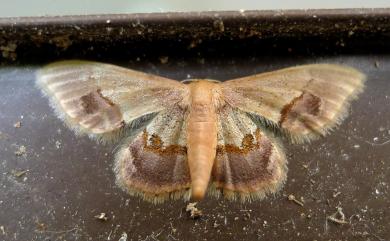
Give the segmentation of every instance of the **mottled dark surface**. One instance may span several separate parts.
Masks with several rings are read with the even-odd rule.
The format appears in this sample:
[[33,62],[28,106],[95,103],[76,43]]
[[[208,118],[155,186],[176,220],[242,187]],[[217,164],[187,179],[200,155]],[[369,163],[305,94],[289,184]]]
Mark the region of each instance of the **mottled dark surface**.
[[[254,41],[248,46],[242,39],[238,42],[210,43],[186,52],[175,52],[175,48],[162,46],[154,48],[155,52],[146,56],[128,53],[120,56],[108,56],[110,45],[104,47],[107,51],[103,57],[95,52],[96,59],[117,64],[179,80],[190,78],[209,78],[224,80],[294,65],[312,63],[335,63],[353,66],[367,74],[367,89],[351,106],[349,117],[334,131],[324,138],[301,145],[290,145],[284,140],[289,163],[288,180],[279,194],[263,201],[243,204],[208,198],[198,205],[205,216],[193,221],[185,211],[186,202],[176,201],[155,205],[130,197],[115,185],[113,166],[114,153],[118,148],[116,144],[99,144],[85,137],[78,137],[65,127],[50,108],[47,100],[34,85],[34,72],[38,67],[31,59],[27,62],[34,65],[8,64],[0,68],[0,240],[119,240],[123,232],[127,234],[127,240],[217,240],[390,240],[390,78],[390,59],[388,53],[370,49],[328,50],[314,48],[316,44],[296,40],[287,52],[288,43],[275,47],[279,55],[272,55],[272,49],[266,53],[259,51],[273,45],[269,41],[257,49]],[[335,213],[337,207],[342,208],[347,224],[338,224],[326,219]],[[291,194],[304,203],[302,207],[286,197]],[[108,220],[102,221],[93,217],[103,212],[107,214]],[[81,55],[73,50],[64,54],[69,58]],[[21,128],[13,127],[20,120]],[[235,52],[229,52],[230,46],[234,46]],[[161,61],[160,56],[169,57]],[[298,54],[295,49],[303,50]],[[121,52],[117,48],[113,53]],[[23,145],[26,150],[23,155]]]
[[[185,79],[187,74],[198,77],[211,77],[217,79],[226,79],[297,64],[316,62],[342,63],[357,67],[368,75],[367,89],[351,107],[351,114],[339,128],[326,137],[308,144],[288,146],[289,167],[288,180],[281,193],[274,198],[249,204],[232,203],[221,200],[208,199],[198,205],[206,215],[199,220],[190,220],[183,210],[186,204],[181,201],[170,202],[156,206],[128,196],[115,186],[112,168],[115,145],[97,144],[86,137],[78,138],[56,118],[47,101],[34,86],[34,71],[37,67],[15,66],[0,68],[0,103],[1,159],[0,226],[4,226],[4,233],[0,232],[0,237],[7,240],[118,240],[122,232],[127,232],[129,240],[231,240],[245,238],[251,239],[314,240],[341,239],[354,240],[379,240],[374,237],[390,238],[389,198],[390,154],[389,150],[390,128],[389,104],[390,100],[390,62],[387,56],[371,56],[346,56],[322,58],[259,57],[250,61],[231,64],[232,59],[207,62],[203,65],[193,64],[190,59],[186,68],[179,66],[174,60],[167,65],[155,64],[155,68],[149,69],[150,63],[128,64],[132,67],[177,79]],[[337,225],[326,221],[326,217],[335,212],[337,206],[341,206],[351,224]],[[303,207],[297,205],[286,198],[289,193],[305,200]],[[93,217],[101,212],[107,212],[109,221],[101,222]],[[26,147],[26,155],[16,156],[14,152],[22,145]],[[28,170],[23,176],[17,177],[14,172]],[[13,127],[17,121],[23,122],[20,128]],[[379,67],[375,67],[375,61],[379,62]]]

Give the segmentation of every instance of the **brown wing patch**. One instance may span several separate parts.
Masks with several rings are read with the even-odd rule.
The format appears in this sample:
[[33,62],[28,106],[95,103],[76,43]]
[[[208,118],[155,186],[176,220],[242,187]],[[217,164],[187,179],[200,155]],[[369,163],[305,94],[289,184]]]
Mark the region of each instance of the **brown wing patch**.
[[310,115],[314,117],[319,115],[320,113],[321,102],[321,98],[310,93],[304,91],[301,95],[293,99],[289,104],[285,105],[280,113],[280,116],[279,125],[283,127],[283,123],[288,122],[295,122],[302,114],[306,114]]
[[259,129],[257,129],[254,135],[250,134],[246,134],[242,140],[241,147],[236,146],[232,144],[220,145],[217,146],[217,153],[223,154],[224,152],[242,154],[246,154],[256,148],[259,148],[259,144],[257,140],[261,139],[261,134]]
[[108,98],[103,96],[100,89],[96,89],[98,90],[89,93],[80,97],[80,103],[83,108],[84,108],[85,112],[85,113],[90,114],[96,113],[100,109],[105,109],[109,107],[115,106],[113,102]]
[[95,90],[87,93],[79,97],[77,96],[72,96],[71,98],[61,101],[60,104],[73,119],[74,122],[78,122],[84,128],[88,129],[97,134],[111,131],[119,129],[124,126],[124,122],[122,114],[118,105],[116,105],[107,97],[103,96],[99,88]]
[[166,146],[165,144],[157,134],[155,134],[149,135],[146,130],[143,133],[143,137],[144,149],[147,151],[155,153],[161,155],[165,155],[167,156],[176,154],[179,155],[186,155],[188,149],[184,146],[176,145],[168,145]]

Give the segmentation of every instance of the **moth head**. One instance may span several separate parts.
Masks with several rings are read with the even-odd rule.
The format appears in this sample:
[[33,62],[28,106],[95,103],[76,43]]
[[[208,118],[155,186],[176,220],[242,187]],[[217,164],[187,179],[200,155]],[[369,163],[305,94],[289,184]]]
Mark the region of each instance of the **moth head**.
[[226,103],[224,100],[222,91],[220,81],[209,79],[192,79],[188,80],[185,80],[188,85],[189,85],[190,89],[190,91],[196,90],[197,91],[192,93],[202,96],[201,99],[205,98],[206,99],[210,98],[216,110],[218,110],[222,108]]

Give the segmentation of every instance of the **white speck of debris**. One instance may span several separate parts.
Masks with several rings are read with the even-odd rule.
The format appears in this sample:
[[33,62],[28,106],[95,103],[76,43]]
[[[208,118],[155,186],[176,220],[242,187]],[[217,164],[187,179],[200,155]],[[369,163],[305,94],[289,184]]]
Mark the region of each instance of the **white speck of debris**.
[[123,232],[119,240],[117,241],[127,241],[127,233]]
[[111,23],[111,20],[109,19],[107,20],[106,21],[107,24]]
[[218,221],[214,221],[213,227],[216,228],[220,225],[216,222]]
[[61,146],[61,142],[57,140],[55,143],[56,148],[59,149]]
[[327,220],[331,221],[338,224],[346,224],[350,223],[346,220],[345,215],[343,212],[341,207],[337,207],[337,212],[336,212],[331,215],[327,217]]
[[186,212],[189,212],[190,213],[190,217],[194,219],[199,218],[202,216],[202,211],[200,210],[196,207],[197,203],[198,202],[192,202],[194,203],[189,203],[186,207]]
[[5,232],[4,226],[0,226],[0,229],[3,235],[7,234]]
[[374,137],[373,140],[374,141],[378,141],[380,139],[378,137]]
[[14,125],[15,128],[20,128],[21,126],[21,121],[17,121]]
[[366,213],[368,210],[368,206],[366,206],[360,210],[362,211],[360,212]]
[[375,192],[378,196],[380,193],[381,192],[377,189],[375,189]]
[[344,160],[349,160],[350,158],[351,157],[347,154],[346,153],[342,154],[343,161]]
[[240,13],[244,13],[246,11],[244,9],[240,9],[239,11]]
[[187,79],[190,79],[191,77],[191,75],[189,74],[187,74]]
[[107,215],[105,214],[107,213],[100,213],[100,214],[95,216],[96,219],[98,219],[102,221],[107,221],[108,219]]
[[360,145],[359,144],[356,144],[353,146],[355,149],[359,149],[360,147]]
[[292,201],[298,205],[303,206],[304,206],[304,203],[301,197],[301,201],[297,200],[294,195],[290,194],[289,196],[288,194],[288,200],[291,201]]
[[19,117],[22,119],[25,117],[22,115]]
[[19,146],[18,150],[14,152],[16,156],[21,156],[26,154],[26,147],[22,145],[20,146]]

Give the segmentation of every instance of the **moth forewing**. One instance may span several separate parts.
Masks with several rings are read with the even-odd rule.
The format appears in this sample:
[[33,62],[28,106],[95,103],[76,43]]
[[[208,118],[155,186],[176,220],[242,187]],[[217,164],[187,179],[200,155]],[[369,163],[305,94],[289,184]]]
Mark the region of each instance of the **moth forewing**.
[[341,122],[346,116],[350,103],[364,88],[365,75],[353,68],[344,66],[325,64],[315,64],[289,68],[227,81],[222,84],[222,90],[225,98],[231,105],[260,118],[274,126],[280,128],[281,132],[285,133],[295,142],[300,142],[318,137],[325,134],[332,128]]
[[81,134],[86,134],[102,140],[117,139],[122,136],[124,129],[132,126],[132,122],[140,118],[166,109],[181,101],[187,94],[187,86],[176,81],[112,65],[86,61],[62,61],[48,65],[37,72],[37,84],[43,92],[50,100],[52,106],[60,118],[72,129]]

